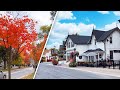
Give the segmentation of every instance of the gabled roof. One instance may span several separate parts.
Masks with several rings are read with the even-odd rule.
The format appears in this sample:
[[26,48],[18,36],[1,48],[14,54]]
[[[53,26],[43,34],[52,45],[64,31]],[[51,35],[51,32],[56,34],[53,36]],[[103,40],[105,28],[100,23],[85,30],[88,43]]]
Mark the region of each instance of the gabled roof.
[[105,32],[98,40],[99,41],[103,41],[112,33],[117,30],[119,30],[120,32],[120,30],[117,26],[116,28],[114,28],[110,30]]
[[93,35],[95,36],[96,40],[96,41],[101,42],[99,41],[104,41],[108,36],[116,30],[120,30],[119,29],[117,26],[116,28],[114,28],[108,31],[95,30],[93,30],[90,41],[89,40],[89,44],[91,40]]
[[82,44],[88,44],[88,42],[90,38],[90,36],[86,36],[74,35],[68,35],[67,39],[68,38],[70,38],[73,42],[75,44],[79,44],[77,45]]
[[105,32],[106,31],[94,30],[93,29],[93,33],[92,33],[95,37],[97,41],[98,41],[98,40]]
[[[117,26],[116,28],[114,28],[108,31],[94,30],[92,31],[92,35],[90,36],[83,36],[75,34],[76,35],[68,35],[66,40],[67,42],[68,37],[69,38],[73,41],[73,43],[78,45],[83,44],[90,44],[93,34],[94,35],[96,39],[97,42],[98,40],[98,42],[106,40],[106,38],[110,35],[115,31],[117,30],[120,31],[120,30]],[[66,43],[66,42],[65,42],[65,43]]]
[[105,32],[106,31],[97,30],[93,29],[91,36],[91,37],[88,43],[91,43],[92,36],[94,35],[96,39],[97,42],[98,40]]

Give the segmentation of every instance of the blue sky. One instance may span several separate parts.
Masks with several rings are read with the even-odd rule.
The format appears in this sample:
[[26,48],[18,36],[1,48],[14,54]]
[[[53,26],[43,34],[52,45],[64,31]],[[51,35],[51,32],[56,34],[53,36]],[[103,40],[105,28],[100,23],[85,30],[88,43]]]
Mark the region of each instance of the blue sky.
[[95,29],[104,30],[109,30],[115,27],[116,27],[116,22],[118,26],[119,25],[117,20],[119,20],[120,18],[120,11],[59,11],[56,17],[56,19],[52,30],[51,31],[46,47],[47,48],[51,48],[55,46],[58,48],[59,48],[59,45],[63,43],[61,42],[67,37],[68,33],[71,34],[79,33],[77,34],[81,35],[91,35],[93,28],[94,27]]

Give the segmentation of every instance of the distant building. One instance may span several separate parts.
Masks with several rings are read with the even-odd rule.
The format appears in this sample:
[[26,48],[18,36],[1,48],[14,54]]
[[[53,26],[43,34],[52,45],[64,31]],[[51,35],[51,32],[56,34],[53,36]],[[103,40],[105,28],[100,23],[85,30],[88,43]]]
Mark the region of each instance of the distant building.
[[63,44],[59,46],[59,50],[58,55],[60,60],[65,60],[66,58],[66,50],[65,41],[63,41]]
[[47,60],[51,59],[52,55],[51,54],[51,49],[47,49],[45,48],[44,52],[42,57],[44,57],[46,62],[47,62]]
[[51,51],[51,55],[53,56],[57,56],[58,54],[58,50],[56,48],[52,48]]

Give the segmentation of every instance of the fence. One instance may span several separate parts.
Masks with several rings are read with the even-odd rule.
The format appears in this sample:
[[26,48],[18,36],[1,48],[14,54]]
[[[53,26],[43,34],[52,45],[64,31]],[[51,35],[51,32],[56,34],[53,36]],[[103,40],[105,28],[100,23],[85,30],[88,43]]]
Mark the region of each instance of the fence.
[[109,68],[110,69],[112,67],[114,69],[118,68],[120,71],[120,60],[107,60],[109,61],[104,60],[103,61],[91,62],[80,62],[79,61],[78,66],[82,66],[93,67],[98,67]]

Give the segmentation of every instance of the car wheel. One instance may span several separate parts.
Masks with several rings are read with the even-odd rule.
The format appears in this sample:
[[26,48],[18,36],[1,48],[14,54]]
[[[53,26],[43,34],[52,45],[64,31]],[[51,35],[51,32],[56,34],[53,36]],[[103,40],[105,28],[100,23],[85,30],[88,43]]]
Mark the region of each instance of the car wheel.
[[6,75],[5,76],[4,74],[3,79],[6,79]]

